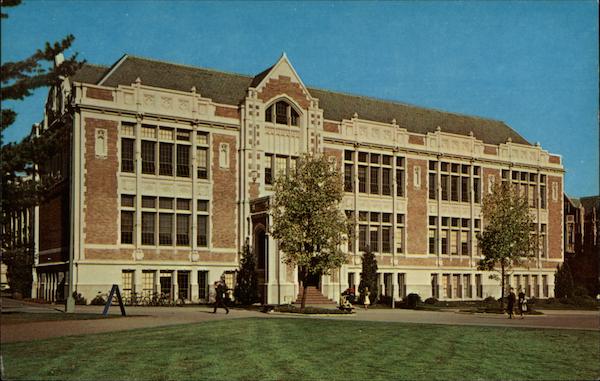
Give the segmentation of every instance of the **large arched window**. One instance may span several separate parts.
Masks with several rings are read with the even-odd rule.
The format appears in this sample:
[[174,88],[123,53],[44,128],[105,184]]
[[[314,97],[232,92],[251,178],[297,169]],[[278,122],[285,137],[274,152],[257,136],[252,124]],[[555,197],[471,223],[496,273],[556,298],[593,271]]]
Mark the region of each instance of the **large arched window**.
[[288,103],[282,100],[271,105],[267,109],[265,115],[265,121],[273,123],[298,126],[299,124],[299,115],[293,107]]

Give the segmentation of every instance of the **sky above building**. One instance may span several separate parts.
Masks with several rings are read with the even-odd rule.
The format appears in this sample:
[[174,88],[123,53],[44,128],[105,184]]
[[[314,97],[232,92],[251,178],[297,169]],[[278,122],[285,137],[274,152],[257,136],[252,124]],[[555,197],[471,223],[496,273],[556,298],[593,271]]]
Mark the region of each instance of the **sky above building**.
[[[504,121],[531,143],[540,142],[543,149],[562,156],[565,169],[565,191],[572,197],[599,194],[598,75],[598,5],[596,1],[442,2],[271,2],[127,1],[25,1],[22,5],[4,10],[10,17],[2,20],[2,62],[24,59],[48,41],[56,41],[70,33],[77,37],[71,50],[90,63],[110,66],[125,53],[166,61],[250,75],[257,74],[274,63],[284,51],[307,86],[379,98]],[[19,112],[16,124],[5,132],[5,142],[19,140],[29,132],[32,124],[41,120],[47,90],[42,89],[23,101],[4,103]]]

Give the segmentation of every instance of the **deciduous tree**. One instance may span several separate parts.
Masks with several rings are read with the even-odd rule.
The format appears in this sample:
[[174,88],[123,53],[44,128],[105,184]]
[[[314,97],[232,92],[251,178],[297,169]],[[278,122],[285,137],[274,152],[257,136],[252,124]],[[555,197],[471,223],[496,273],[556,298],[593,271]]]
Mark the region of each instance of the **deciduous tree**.
[[343,191],[340,173],[323,155],[304,155],[298,159],[296,168],[286,175],[279,176],[275,184],[275,192],[271,205],[273,221],[271,229],[273,237],[278,240],[279,248],[283,254],[283,261],[289,265],[298,266],[299,276],[303,286],[303,294],[300,308],[305,308],[307,281],[310,275],[326,275],[333,269],[338,268],[346,261],[346,254],[342,252],[341,248],[347,228],[345,215],[341,212],[339,205],[343,196]]
[[484,230],[476,236],[484,258],[479,261],[478,269],[486,271],[493,271],[497,273],[490,275],[490,279],[496,279],[501,282],[502,308],[505,292],[505,276],[513,267],[523,265],[525,261],[534,257],[539,248],[538,233],[531,230],[534,222],[533,218],[530,212],[527,198],[519,194],[516,188],[508,183],[495,184],[491,193],[484,197],[482,207],[482,214],[484,222]]

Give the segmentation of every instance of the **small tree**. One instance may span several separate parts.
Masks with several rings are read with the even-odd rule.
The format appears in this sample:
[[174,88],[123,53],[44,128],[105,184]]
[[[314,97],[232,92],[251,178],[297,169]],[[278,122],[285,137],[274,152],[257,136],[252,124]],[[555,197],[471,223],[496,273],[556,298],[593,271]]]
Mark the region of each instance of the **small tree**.
[[298,159],[295,171],[279,176],[275,184],[275,193],[272,200],[271,207],[273,222],[271,228],[273,237],[278,240],[279,249],[283,252],[283,261],[288,265],[298,266],[300,279],[303,286],[301,309],[305,308],[307,281],[310,275],[327,275],[332,269],[340,267],[346,261],[346,254],[342,252],[341,247],[346,231],[346,218],[339,208],[343,195],[341,176],[338,170],[322,155],[313,156],[305,154]]
[[360,300],[364,302],[364,292],[365,288],[369,288],[370,294],[370,299],[373,303],[377,300],[378,294],[378,273],[377,275],[378,268],[377,261],[374,254],[371,250],[369,246],[367,246],[365,251],[362,256],[362,269],[361,280],[359,284]]
[[513,267],[522,265],[524,261],[533,257],[539,246],[536,233],[532,233],[533,219],[530,212],[527,198],[519,194],[514,187],[507,183],[494,185],[493,192],[485,196],[483,200],[482,211],[485,226],[483,232],[478,234],[477,238],[484,257],[478,264],[478,269],[486,271],[494,271],[498,273],[490,275],[490,279],[500,280],[502,289],[501,308],[505,307],[503,303],[505,292],[505,276]]
[[243,305],[250,305],[259,301],[258,290],[258,279],[256,271],[256,263],[254,255],[251,251],[248,243],[246,243],[244,247],[244,251],[240,261],[240,266],[234,291],[234,296],[239,303]]
[[569,266],[567,262],[562,265],[557,265],[557,270],[555,274],[555,296],[559,298],[566,297],[570,297],[574,296],[574,289],[575,289],[573,277]]

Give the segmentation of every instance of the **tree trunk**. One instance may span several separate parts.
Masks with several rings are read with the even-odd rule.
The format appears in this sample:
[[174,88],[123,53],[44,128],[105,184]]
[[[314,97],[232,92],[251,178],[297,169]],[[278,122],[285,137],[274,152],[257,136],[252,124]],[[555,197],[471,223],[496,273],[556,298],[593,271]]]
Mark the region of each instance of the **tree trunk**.
[[301,301],[301,310],[304,310],[305,306],[307,291],[308,286],[307,281],[308,276],[307,271],[306,269],[303,269],[302,274],[302,285],[303,291]]
[[501,288],[502,286],[501,295],[501,309],[503,312],[504,308],[504,304],[505,288],[505,268],[504,263],[501,263]]

